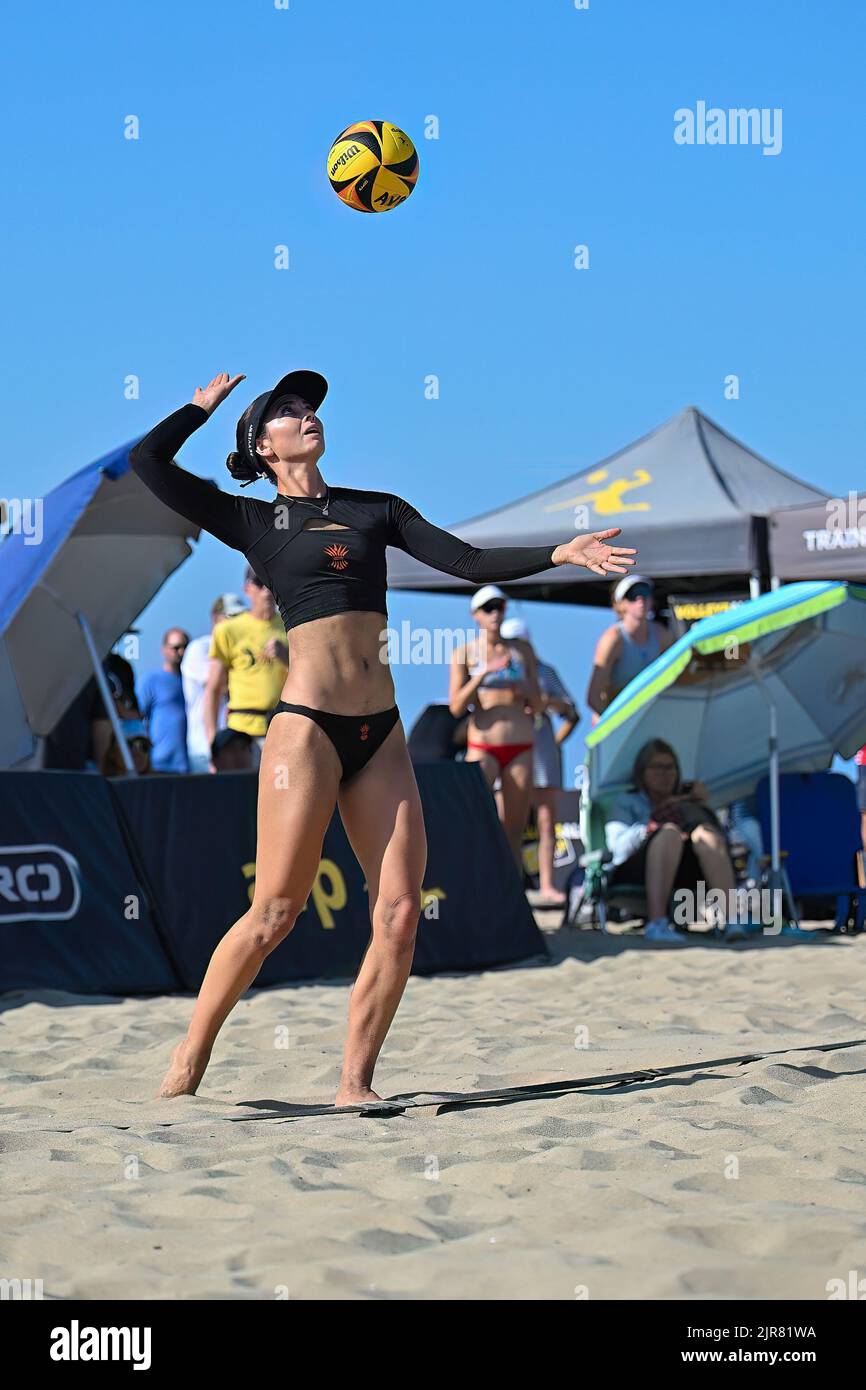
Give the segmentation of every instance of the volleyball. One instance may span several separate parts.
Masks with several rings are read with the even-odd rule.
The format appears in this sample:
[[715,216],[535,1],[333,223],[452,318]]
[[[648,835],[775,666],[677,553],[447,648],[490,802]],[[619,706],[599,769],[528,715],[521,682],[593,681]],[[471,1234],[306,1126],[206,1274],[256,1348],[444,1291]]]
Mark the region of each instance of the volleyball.
[[385,120],[369,120],[354,123],[345,129],[333,143],[328,158],[328,178],[337,196],[349,207],[361,212],[372,213],[388,211],[405,201],[411,193],[418,177],[419,161],[413,142],[400,128]]

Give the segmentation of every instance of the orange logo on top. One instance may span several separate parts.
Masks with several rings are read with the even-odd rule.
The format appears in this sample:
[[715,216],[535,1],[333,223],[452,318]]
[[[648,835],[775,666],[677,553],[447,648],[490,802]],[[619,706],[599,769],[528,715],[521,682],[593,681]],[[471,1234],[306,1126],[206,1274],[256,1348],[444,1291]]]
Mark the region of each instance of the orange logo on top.
[[362,741],[366,740],[368,736],[369,732],[369,726],[367,723],[363,723],[360,727],[360,737]]
[[332,544],[325,548],[324,553],[330,557],[331,567],[337,570],[344,570],[348,565],[348,546],[339,544]]

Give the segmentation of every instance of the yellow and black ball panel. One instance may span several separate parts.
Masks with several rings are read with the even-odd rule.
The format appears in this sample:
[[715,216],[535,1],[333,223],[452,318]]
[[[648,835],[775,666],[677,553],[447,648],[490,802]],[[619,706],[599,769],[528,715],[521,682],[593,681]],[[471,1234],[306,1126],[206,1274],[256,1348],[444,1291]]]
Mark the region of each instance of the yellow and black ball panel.
[[380,160],[376,154],[358,141],[341,137],[331,149],[328,161],[328,171],[331,184],[338,191],[343,186],[354,181],[363,175],[381,167]]
[[342,138],[349,138],[356,139],[365,144],[376,154],[380,161],[383,159],[382,139],[381,128],[384,122],[378,121],[361,121],[351,124],[342,134]]
[[418,158],[413,142],[400,128],[387,121],[377,123],[381,128],[379,133],[382,147],[382,162],[393,171],[402,174],[414,173],[417,178]]
[[370,193],[370,201],[373,211],[384,211],[389,210],[407,199],[412,190],[412,185],[389,169],[382,166],[373,178]]

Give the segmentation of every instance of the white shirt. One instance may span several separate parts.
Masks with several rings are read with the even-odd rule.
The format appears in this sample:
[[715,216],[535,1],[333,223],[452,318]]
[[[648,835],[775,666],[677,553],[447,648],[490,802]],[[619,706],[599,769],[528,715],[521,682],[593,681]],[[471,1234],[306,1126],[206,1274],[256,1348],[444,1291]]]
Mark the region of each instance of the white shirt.
[[[210,758],[210,748],[205,732],[203,720],[203,703],[210,665],[208,654],[212,635],[207,634],[191,641],[185,651],[180,667],[187,715],[187,747],[190,758]],[[227,699],[223,696],[220,701],[216,729],[225,728]]]

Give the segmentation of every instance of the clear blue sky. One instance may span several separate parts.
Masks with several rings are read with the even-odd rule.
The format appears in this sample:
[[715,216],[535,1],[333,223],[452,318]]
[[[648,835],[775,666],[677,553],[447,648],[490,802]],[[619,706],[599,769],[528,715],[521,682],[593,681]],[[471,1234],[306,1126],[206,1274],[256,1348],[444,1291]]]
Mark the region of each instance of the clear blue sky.
[[[458,0],[369,7],[352,0],[291,0],[286,11],[267,0],[23,5],[4,18],[5,182],[14,216],[3,220],[6,344],[2,389],[7,431],[0,470],[0,495],[45,492],[77,468],[146,430],[222,369],[249,378],[181,453],[183,464],[232,487],[223,465],[242,406],[291,367],[312,366],[330,378],[324,475],[333,483],[393,490],[446,526],[591,464],[691,402],[784,469],[838,492],[863,483],[863,5],[847,0],[828,7],[800,0],[622,0],[575,10],[573,0]],[[368,117],[392,119],[417,141],[422,173],[410,202],[388,215],[366,216],[344,209],[328,186],[324,165],[332,138],[352,120]],[[142,674],[157,662],[160,633],[171,623],[202,633],[213,595],[240,586],[243,558],[208,536],[143,614]],[[707,105],[783,108],[783,152],[770,158],[757,147],[679,147],[673,139],[675,109]],[[524,603],[537,645],[583,701],[592,645],[607,620],[602,613]],[[453,627],[468,621],[463,599],[392,594],[390,620]],[[397,694],[407,726],[428,699],[445,693],[443,668],[399,668]],[[591,270],[573,269],[574,244],[589,244]],[[739,374],[741,399],[724,400],[723,377]],[[290,270],[273,269],[274,246],[289,246]],[[123,399],[127,375],[141,378],[140,400]],[[424,399],[426,375],[440,376],[440,400]],[[140,118],[140,140],[123,139],[126,116]],[[439,117],[439,140],[423,138],[427,116]]]

